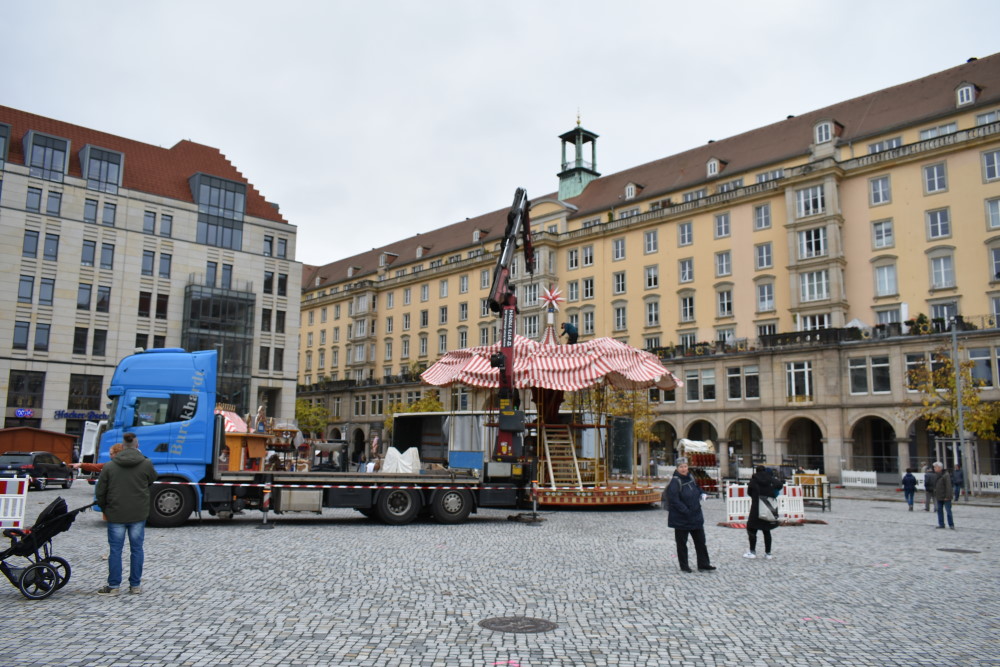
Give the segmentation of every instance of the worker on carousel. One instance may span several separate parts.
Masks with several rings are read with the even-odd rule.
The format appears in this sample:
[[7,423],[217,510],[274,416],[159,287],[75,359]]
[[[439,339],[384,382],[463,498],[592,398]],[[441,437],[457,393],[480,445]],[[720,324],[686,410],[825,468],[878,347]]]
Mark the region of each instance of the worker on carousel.
[[563,322],[561,326],[562,330],[561,336],[568,336],[568,344],[575,344],[578,339],[578,329],[574,324],[567,322]]

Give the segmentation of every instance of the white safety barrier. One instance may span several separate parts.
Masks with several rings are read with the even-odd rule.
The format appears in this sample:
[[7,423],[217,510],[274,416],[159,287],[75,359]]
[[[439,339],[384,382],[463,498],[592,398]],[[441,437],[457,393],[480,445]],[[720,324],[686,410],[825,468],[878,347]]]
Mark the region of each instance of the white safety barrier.
[[10,478],[0,480],[0,528],[23,528],[29,482],[29,478]]
[[995,493],[1000,493],[1000,475],[973,475],[972,488],[973,492],[994,494]]
[[842,470],[842,485],[846,487],[856,487],[877,488],[877,477],[875,471],[864,471]]
[[[727,522],[731,524],[743,524],[748,521],[752,500],[748,493],[748,485],[742,484],[729,484],[726,488],[726,500]],[[782,521],[799,522],[805,519],[803,490],[801,486],[794,486],[786,485],[778,499],[779,515]]]

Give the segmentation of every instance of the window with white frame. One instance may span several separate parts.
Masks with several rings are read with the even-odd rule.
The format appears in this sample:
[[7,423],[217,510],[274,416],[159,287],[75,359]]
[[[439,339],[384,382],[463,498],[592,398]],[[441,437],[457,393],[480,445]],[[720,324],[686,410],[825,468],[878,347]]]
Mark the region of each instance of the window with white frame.
[[627,327],[627,310],[625,305],[618,305],[613,308],[614,320],[614,327],[615,331],[624,331]]
[[750,399],[760,399],[759,378],[759,370],[757,365],[748,365],[743,367],[731,367],[727,369],[728,399],[737,400],[741,398]]
[[925,193],[929,194],[946,191],[947,187],[946,172],[944,163],[933,164],[923,167]]
[[732,290],[728,289],[724,289],[717,292],[717,317],[731,317],[733,314],[733,299]]
[[717,191],[720,193],[730,192],[743,187],[743,179],[744,178],[740,177],[724,183],[722,183],[717,187]]
[[902,140],[900,136],[888,139],[867,145],[868,147],[868,154],[874,154],[897,148],[902,145]]
[[830,328],[831,324],[830,313],[820,313],[802,316],[799,321],[801,331],[810,331],[826,329]]
[[526,306],[532,306],[537,305],[539,298],[539,285],[536,283],[531,283],[523,285],[522,294],[523,304]]
[[759,270],[773,267],[772,242],[767,242],[755,245],[755,268]]
[[429,284],[426,283],[420,286],[420,298],[421,302],[425,302],[429,300]]
[[823,270],[813,271],[800,274],[800,300],[803,302],[810,302],[829,298],[829,279],[828,270],[824,269]]
[[873,206],[883,205],[891,202],[891,198],[890,175],[883,175],[869,180],[870,192],[870,204]]
[[832,124],[828,122],[824,122],[816,125],[815,130],[815,140],[817,144],[828,143],[832,138]]
[[976,126],[980,126],[997,122],[1000,118],[1000,110],[995,110],[984,113],[977,114],[976,119]]
[[848,370],[850,394],[870,394],[889,393],[891,388],[889,360],[888,356],[873,356],[848,359]]
[[1000,317],[1000,296],[991,296],[990,299],[991,311],[992,317],[996,318]]
[[613,294],[623,294],[626,290],[626,286],[625,271],[620,272],[616,272],[612,274],[612,284]]
[[799,398],[800,399],[811,400],[813,392],[811,361],[800,361],[798,362],[786,362],[785,366],[786,374],[786,396],[791,399]]
[[487,298],[482,298],[480,301],[480,317],[488,317],[490,314],[489,302]]
[[726,276],[731,275],[732,271],[731,256],[731,251],[722,251],[715,254],[716,277]]
[[635,185],[630,183],[626,185],[625,190],[625,198],[630,199],[634,198],[636,194],[636,189]]
[[988,229],[995,229],[1000,228],[1000,198],[985,200],[986,219]]
[[689,370],[685,372],[685,380],[684,384],[686,392],[685,398],[687,402],[697,402],[700,398],[700,389],[699,382],[700,376],[698,370]]
[[1000,149],[983,153],[983,161],[984,177],[987,182],[1000,179]]
[[613,239],[612,246],[612,260],[617,261],[625,259],[625,239],[623,238]]
[[931,311],[931,318],[950,322],[957,314],[957,304],[953,301],[945,301],[943,302],[932,303],[930,307]]
[[639,215],[639,207],[632,207],[634,208],[624,209],[619,211],[618,215],[618,219],[624,219],[632,217]]
[[993,359],[989,347],[985,348],[969,348],[968,353],[969,359],[972,363],[971,374],[974,383],[982,387],[994,387]]
[[679,332],[679,345],[684,348],[687,349],[694,347],[696,340],[696,332]]
[[534,339],[538,337],[539,323],[539,319],[538,315],[532,315],[528,316],[521,317],[523,324],[525,337]]
[[701,369],[701,378],[702,399],[707,401],[716,399],[716,394],[715,369]]
[[481,289],[486,289],[490,287],[490,273],[488,269],[483,269],[480,273],[480,281]]
[[656,326],[660,324],[659,305],[659,301],[647,301],[645,305],[646,320],[646,326]]
[[714,227],[715,233],[715,238],[721,238],[728,237],[731,233],[730,212],[715,215],[715,223]]
[[949,209],[944,208],[926,212],[927,230],[927,236],[929,240],[951,237],[950,214]]
[[797,216],[800,218],[820,214],[825,211],[825,195],[823,185],[817,185],[796,191]]
[[644,337],[644,350],[652,350],[660,347],[660,338],[661,337],[657,336]]
[[384,360],[391,361],[392,355],[393,341],[387,339],[384,343]]
[[774,287],[773,283],[768,282],[766,283],[759,283],[756,288],[757,298],[757,312],[769,312],[775,310],[774,293]]
[[684,259],[678,260],[679,270],[679,282],[684,283],[691,282],[694,280],[693,267],[693,258],[686,258]]
[[766,203],[754,207],[754,229],[757,230],[769,229],[771,226],[771,207],[770,203]]
[[650,254],[658,251],[658,230],[649,230],[644,233],[644,254]]
[[469,280],[467,274],[462,274],[459,279],[459,292],[463,294],[468,293],[469,289]]
[[827,235],[825,227],[817,228],[809,229],[798,232],[799,250],[799,259],[808,259],[827,255]]
[[920,135],[920,139],[921,141],[952,133],[957,131],[957,125],[954,121],[946,124],[921,130]]
[[580,297],[579,292],[579,282],[575,280],[567,282],[567,301],[572,302],[578,301]]
[[706,173],[708,177],[716,176],[719,172],[719,161],[714,158],[708,161],[707,166]]
[[405,359],[409,358],[410,354],[410,342],[409,338],[401,338],[401,358]]
[[583,299],[594,299],[594,280],[592,277],[583,279],[582,283],[583,291]]
[[447,333],[439,333],[438,338],[438,353],[443,354],[448,351],[447,338]]
[[573,270],[579,268],[579,249],[570,249],[567,253],[567,270]]
[[877,249],[888,248],[894,247],[893,223],[890,219],[872,222],[873,247]]
[[489,344],[489,335],[490,331],[489,327],[480,327],[479,345],[484,346]]
[[898,306],[886,309],[882,308],[875,310],[876,320],[876,324],[885,324],[901,322],[901,316],[900,309]]
[[765,323],[763,324],[757,324],[757,335],[762,336],[773,335],[777,333],[777,323]]
[[594,261],[594,250],[592,245],[582,247],[582,266],[589,266],[593,265]]
[[685,203],[699,200],[707,196],[707,188],[702,188],[695,191],[685,193],[683,196],[683,200]]
[[691,245],[693,242],[693,223],[689,221],[687,222],[683,222],[678,225],[678,246],[684,246]]
[[583,314],[583,320],[582,333],[586,335],[592,335],[594,332],[594,324],[595,320],[593,311],[585,311]]
[[931,287],[935,289],[950,288],[955,286],[955,277],[952,253],[948,253],[930,257],[931,279]]
[[644,268],[645,288],[650,289],[656,288],[659,286],[658,271],[658,265],[654,265],[652,266],[648,266]]
[[875,295],[880,297],[898,295],[897,276],[896,267],[895,263],[879,265],[874,267],[875,289]]
[[957,106],[962,106],[970,104],[975,100],[975,87],[970,84],[959,86],[956,92],[956,98]]
[[690,322],[695,320],[695,303],[693,295],[682,295],[680,298],[680,318],[682,322]]
[[446,298],[448,295],[448,280],[447,279],[439,281],[439,298]]
[[763,183],[784,178],[784,169],[781,168],[776,169],[761,173],[756,175],[756,183]]
[[427,356],[428,352],[428,338],[426,334],[421,334],[419,337],[419,351],[418,353],[420,357]]
[[403,291],[403,305],[411,305],[411,287],[406,287]]
[[1000,248],[997,247],[989,248],[990,272],[989,281],[1000,281]]

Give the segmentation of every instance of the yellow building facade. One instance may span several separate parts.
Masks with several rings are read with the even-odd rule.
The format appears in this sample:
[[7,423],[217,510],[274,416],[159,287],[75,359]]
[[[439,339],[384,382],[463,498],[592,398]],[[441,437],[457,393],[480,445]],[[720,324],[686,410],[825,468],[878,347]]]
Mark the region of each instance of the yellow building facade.
[[[556,284],[565,297],[558,319],[576,324],[582,340],[606,335],[656,352],[686,386],[670,394],[652,392],[657,437],[643,453],[642,464],[667,459],[677,437],[717,441],[725,466],[786,462],[821,468],[836,480],[843,469],[876,470],[888,481],[905,469],[947,456],[992,475],[1000,471],[996,440],[970,440],[963,448],[929,435],[919,413],[919,395],[907,387],[907,374],[940,347],[960,347],[959,358],[973,360],[984,400],[998,400],[1000,272],[1000,62],[999,54],[610,175],[597,173],[597,135],[579,126],[561,136],[563,148],[558,191],[533,199],[531,212],[538,267],[533,277],[515,269],[520,334],[540,339],[546,322],[539,294]],[[416,374],[448,350],[495,342],[498,322],[485,306],[506,211],[502,209],[303,272],[299,368],[300,396],[326,404],[333,416],[327,434],[360,443],[378,430],[391,403],[412,401],[423,391]],[[446,408],[483,408],[489,398],[457,390],[443,397]]]

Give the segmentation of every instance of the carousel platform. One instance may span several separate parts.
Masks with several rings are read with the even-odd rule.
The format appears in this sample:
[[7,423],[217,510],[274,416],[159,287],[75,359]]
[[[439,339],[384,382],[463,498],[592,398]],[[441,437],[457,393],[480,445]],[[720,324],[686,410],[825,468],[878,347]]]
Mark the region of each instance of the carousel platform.
[[629,483],[612,483],[607,485],[576,487],[539,487],[536,491],[539,507],[607,507],[645,505],[660,502],[662,489],[647,485],[633,485]]

